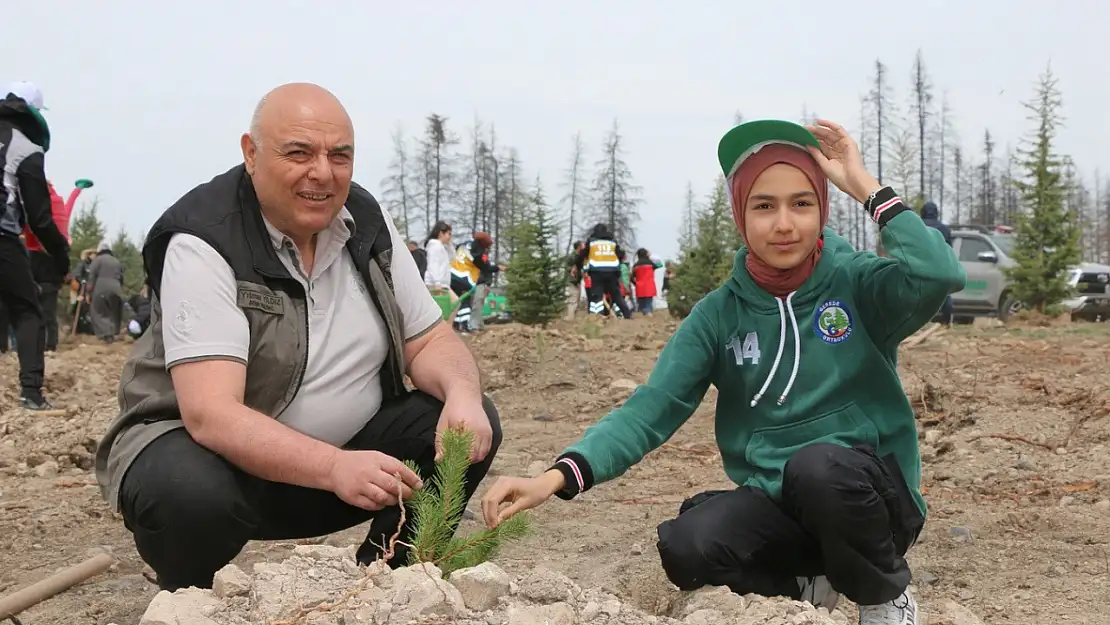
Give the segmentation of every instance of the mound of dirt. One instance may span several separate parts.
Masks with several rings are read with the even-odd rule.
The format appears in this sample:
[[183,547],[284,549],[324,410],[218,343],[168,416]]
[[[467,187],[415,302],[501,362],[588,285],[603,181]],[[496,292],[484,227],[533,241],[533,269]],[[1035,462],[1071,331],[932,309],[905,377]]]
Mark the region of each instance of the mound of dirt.
[[445,582],[439,569],[430,564],[391,570],[381,563],[361,568],[354,563],[355,545],[344,549],[325,545],[301,545],[282,563],[255,563],[252,575],[231,564],[217,574],[213,590],[187,589],[156,594],[139,625],[283,624],[326,625],[366,624],[451,623],[462,625],[567,625],[601,623],[616,625],[829,625],[848,623],[846,615],[796,601],[737,595],[722,587],[691,592],[673,616],[651,616],[621,602],[617,597],[597,589],[584,590],[562,574],[541,566],[515,579],[490,562],[453,572]]

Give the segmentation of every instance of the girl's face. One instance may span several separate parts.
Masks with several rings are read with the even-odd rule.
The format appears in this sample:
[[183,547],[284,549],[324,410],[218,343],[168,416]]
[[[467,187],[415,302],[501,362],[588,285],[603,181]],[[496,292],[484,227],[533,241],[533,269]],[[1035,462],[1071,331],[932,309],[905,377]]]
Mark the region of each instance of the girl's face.
[[441,232],[438,238],[441,242],[446,244],[451,241],[452,234],[452,230],[446,230]]
[[746,203],[744,219],[746,239],[751,252],[776,269],[790,269],[801,264],[815,247],[821,231],[819,198],[808,178],[800,169],[780,162],[764,170],[755,180]]

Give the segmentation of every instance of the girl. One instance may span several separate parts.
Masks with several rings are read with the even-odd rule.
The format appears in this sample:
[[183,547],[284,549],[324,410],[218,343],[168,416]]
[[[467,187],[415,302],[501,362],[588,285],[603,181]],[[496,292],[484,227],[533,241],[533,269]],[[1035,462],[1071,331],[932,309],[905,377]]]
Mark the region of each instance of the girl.
[[426,285],[434,290],[450,290],[450,264],[454,254],[450,247],[452,232],[451,226],[443,221],[439,221],[433,227],[425,243],[428,264],[424,277]]
[[[880,185],[866,170],[854,141],[839,125],[820,119],[814,127],[766,120],[742,124],[723,136],[718,151],[735,220],[746,246],[738,251],[730,280],[700,301],[664,348],[647,381],[625,403],[590,428],[541,477],[500,479],[483,498],[483,513],[490,527],[555,495],[565,500],[618,476],[671,437],[695,410],[711,383],[717,388],[716,438],[727,474],[737,489],[700,493],[682,503],[677,517],[659,524],[657,546],[667,577],[682,590],[722,584],[736,592],[788,596],[832,609],[841,593],[860,605],[860,625],[917,625],[917,605],[907,588],[911,575],[904,556],[923,526],[926,509],[920,490],[920,463],[914,417],[896,371],[898,343],[929,321],[949,294],[963,289],[966,275],[943,237],[905,207],[892,188]],[[829,181],[859,202],[878,225],[890,258],[852,250],[846,241],[827,228]]]
[[638,312],[647,316],[652,316],[654,299],[657,294],[655,279],[655,271],[663,266],[661,262],[651,259],[649,251],[644,248],[639,248],[636,253],[637,257],[632,271]]

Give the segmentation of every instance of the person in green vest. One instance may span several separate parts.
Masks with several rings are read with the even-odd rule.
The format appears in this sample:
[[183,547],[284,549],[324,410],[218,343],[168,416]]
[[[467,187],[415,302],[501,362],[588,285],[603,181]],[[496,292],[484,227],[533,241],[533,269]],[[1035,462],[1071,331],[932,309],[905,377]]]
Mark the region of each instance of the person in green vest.
[[621,287],[621,294],[626,304],[625,308],[629,311],[629,319],[632,315],[635,307],[630,304],[631,296],[633,292],[631,278],[631,269],[628,261],[627,254],[623,254],[620,260],[620,267],[621,275],[620,279]]
[[[840,125],[819,119],[812,127],[772,119],[739,124],[721,139],[718,151],[735,222],[744,241],[727,282],[697,303],[661,353],[648,379],[621,405],[591,427],[538,478],[501,477],[483,498],[483,516],[490,527],[555,495],[565,500],[619,476],[669,439],[694,412],[712,384],[718,391],[714,429],[725,471],[736,488],[698,493],[681,504],[677,516],[658,525],[658,552],[668,579],[682,590],[722,584],[737,593],[785,596],[832,609],[842,594],[860,605],[860,625],[916,625],[920,622],[905,555],[922,530],[927,510],[921,491],[921,465],[914,414],[897,374],[897,353],[900,342],[930,321],[948,295],[964,288],[967,275],[941,234],[905,206],[893,188],[879,184],[865,168],[856,143]],[[857,201],[878,226],[889,258],[854,249],[828,227],[830,182]]]

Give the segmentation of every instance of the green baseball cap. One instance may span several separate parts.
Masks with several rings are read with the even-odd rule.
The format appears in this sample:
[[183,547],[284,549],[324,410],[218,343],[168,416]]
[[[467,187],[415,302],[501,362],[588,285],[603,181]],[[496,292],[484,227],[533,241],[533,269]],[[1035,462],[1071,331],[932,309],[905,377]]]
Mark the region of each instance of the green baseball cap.
[[819,147],[819,143],[813,134],[800,124],[781,120],[755,120],[738,125],[726,133],[719,142],[718,151],[719,162],[726,178],[736,171],[742,161],[765,145],[773,143],[783,143],[796,145],[804,149],[807,146]]

